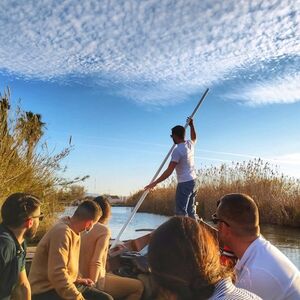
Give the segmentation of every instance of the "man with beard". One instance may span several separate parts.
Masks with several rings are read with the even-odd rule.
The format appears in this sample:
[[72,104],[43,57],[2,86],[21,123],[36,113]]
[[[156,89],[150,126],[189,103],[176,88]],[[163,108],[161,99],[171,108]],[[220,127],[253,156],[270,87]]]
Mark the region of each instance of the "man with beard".
[[23,193],[16,193],[9,196],[4,202],[1,208],[2,223],[0,225],[0,300],[13,299],[22,299],[27,300],[31,299],[31,288],[27,277],[25,268],[26,248],[26,239],[30,239],[33,238],[39,225],[39,221],[42,220],[43,216],[40,211],[40,203],[39,199],[31,195]]

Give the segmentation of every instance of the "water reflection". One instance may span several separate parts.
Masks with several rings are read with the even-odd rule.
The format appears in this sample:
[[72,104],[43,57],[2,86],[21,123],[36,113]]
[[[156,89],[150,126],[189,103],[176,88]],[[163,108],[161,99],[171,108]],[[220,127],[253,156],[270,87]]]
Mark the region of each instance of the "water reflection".
[[[300,229],[281,226],[269,225],[263,225],[261,230],[266,239],[276,246],[300,269]],[[148,232],[142,231],[135,231],[138,229],[155,229],[169,218],[165,216],[138,212],[121,237],[121,240],[132,239],[143,235]],[[109,225],[111,229],[113,238],[115,238],[127,220],[131,212],[131,208],[127,207],[112,207],[112,218]],[[74,207],[68,207],[64,213],[64,215],[70,215],[74,212]]]
[[[155,229],[169,218],[165,216],[146,213],[137,213],[133,219],[129,224],[125,231],[121,237],[122,240],[131,239],[139,237],[145,234],[147,232],[139,231],[135,231],[138,229]],[[112,233],[112,238],[115,238],[127,220],[131,212],[131,207],[112,207],[112,217],[109,225],[111,229]]]
[[300,270],[300,228],[293,228],[281,226],[273,225],[262,225],[261,228],[262,233],[266,239],[270,241],[270,242],[278,247]]

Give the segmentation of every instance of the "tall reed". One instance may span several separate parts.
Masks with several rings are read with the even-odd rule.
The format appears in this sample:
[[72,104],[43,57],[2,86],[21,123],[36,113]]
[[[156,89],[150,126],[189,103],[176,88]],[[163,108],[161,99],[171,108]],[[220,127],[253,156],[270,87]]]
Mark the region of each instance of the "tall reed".
[[[256,202],[259,208],[260,213],[261,223],[277,224],[293,226],[300,226],[300,179],[293,178],[280,173],[276,167],[258,158],[253,160],[241,162],[232,162],[232,164],[223,164],[218,167],[210,166],[197,171],[197,187],[198,185],[196,200],[198,204],[197,209],[198,214],[205,219],[209,220],[211,215],[216,211],[216,203],[219,198],[228,193],[245,193],[251,196]],[[175,203],[174,203],[176,183],[174,177],[166,183],[152,191],[141,206],[141,211],[170,215],[174,214]],[[134,205],[142,192],[141,190],[133,195],[128,200],[128,205]]]

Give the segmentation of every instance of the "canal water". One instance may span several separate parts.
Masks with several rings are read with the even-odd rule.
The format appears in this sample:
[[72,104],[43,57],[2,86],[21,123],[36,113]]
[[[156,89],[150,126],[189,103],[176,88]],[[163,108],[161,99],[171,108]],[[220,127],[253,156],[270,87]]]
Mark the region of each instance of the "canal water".
[[[300,228],[293,228],[275,225],[264,225],[260,227],[264,237],[277,247],[300,269]],[[121,240],[132,239],[143,235],[147,233],[147,229],[154,229],[167,220],[168,220],[168,217],[160,215],[156,215],[147,213],[140,213],[138,212],[121,237]],[[115,238],[129,217],[132,208],[128,207],[112,207],[112,217],[109,225],[112,232],[112,238]],[[74,211],[75,207],[68,207],[64,213],[64,215],[71,215]],[[137,231],[135,230],[146,229],[146,231]]]

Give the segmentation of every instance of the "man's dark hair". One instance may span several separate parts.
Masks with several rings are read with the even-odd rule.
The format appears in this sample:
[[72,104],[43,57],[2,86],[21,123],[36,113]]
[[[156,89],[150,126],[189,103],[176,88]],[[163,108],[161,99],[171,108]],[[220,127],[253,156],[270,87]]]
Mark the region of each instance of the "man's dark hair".
[[236,233],[240,235],[257,235],[259,232],[259,213],[258,208],[254,200],[249,196],[245,194],[235,193],[231,193],[233,194],[228,194],[221,198],[219,203],[218,216],[219,218],[224,219],[230,223],[231,222],[235,223],[235,227],[234,225],[233,228]]
[[172,128],[172,135],[175,135],[180,138],[183,139],[185,138],[185,128],[182,126],[178,125]]
[[40,200],[36,197],[32,195],[24,193],[14,193],[7,198],[4,202],[1,208],[1,213],[2,221],[4,225],[9,226],[13,228],[16,228],[22,225],[28,218],[32,216],[32,215],[41,204]]
[[102,216],[102,212],[100,206],[93,201],[91,200],[86,200],[79,204],[79,205],[74,213],[74,217],[78,218],[80,220],[92,220],[95,222]]

